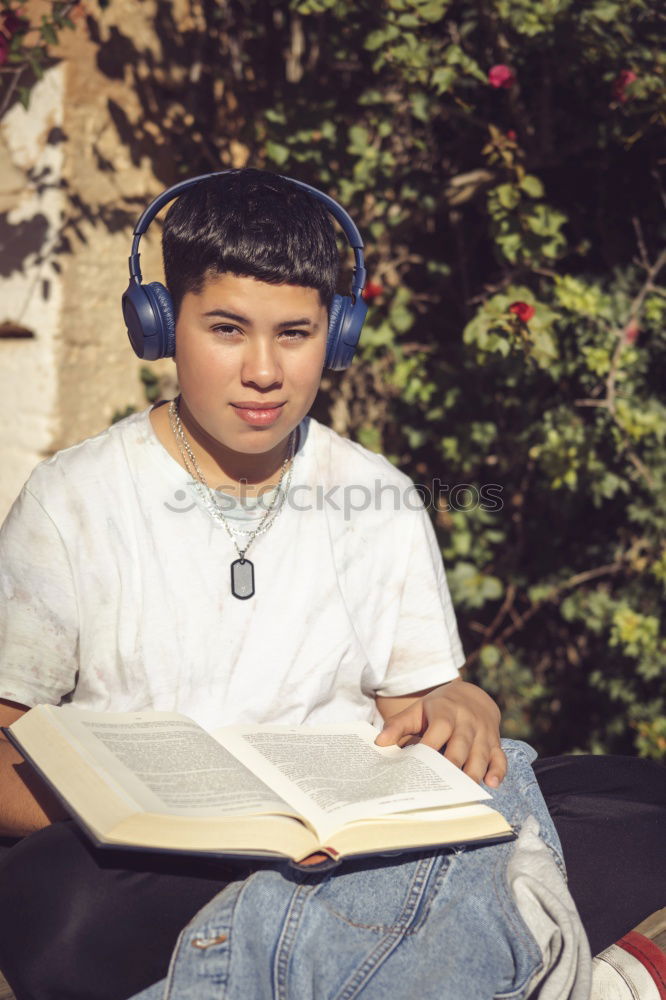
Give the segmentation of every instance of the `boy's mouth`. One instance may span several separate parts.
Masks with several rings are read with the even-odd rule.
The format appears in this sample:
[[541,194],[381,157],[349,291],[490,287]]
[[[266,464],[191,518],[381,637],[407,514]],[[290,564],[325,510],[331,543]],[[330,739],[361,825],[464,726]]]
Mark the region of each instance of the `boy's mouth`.
[[258,401],[246,401],[231,404],[241,419],[254,426],[269,426],[276,422],[281,413],[284,402],[267,403]]

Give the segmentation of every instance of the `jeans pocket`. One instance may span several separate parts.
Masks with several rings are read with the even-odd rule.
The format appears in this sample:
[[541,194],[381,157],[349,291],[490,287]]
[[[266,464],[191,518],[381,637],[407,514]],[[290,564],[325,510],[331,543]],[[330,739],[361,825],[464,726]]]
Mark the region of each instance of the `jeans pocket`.
[[450,852],[444,850],[407,861],[403,858],[370,862],[347,863],[340,871],[325,879],[315,891],[316,901],[332,915],[350,927],[380,933],[402,933],[418,924],[427,908],[428,899],[434,894],[439,871],[447,866]]

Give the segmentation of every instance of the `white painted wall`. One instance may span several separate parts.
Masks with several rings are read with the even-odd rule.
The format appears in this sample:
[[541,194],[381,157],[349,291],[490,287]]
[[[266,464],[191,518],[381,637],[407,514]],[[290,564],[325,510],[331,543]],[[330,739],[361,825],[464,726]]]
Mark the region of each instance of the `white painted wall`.
[[[33,467],[51,453],[52,444],[58,434],[57,358],[62,300],[62,282],[47,259],[38,265],[36,252],[12,268],[12,246],[0,246],[4,272],[9,261],[11,274],[0,278],[0,323],[15,323],[34,332],[33,339],[16,339],[0,336],[0,517],[1,521]],[[63,125],[64,76],[62,64],[48,70],[34,88],[29,113],[16,104],[0,123],[0,212],[8,212],[7,222],[15,224],[41,214],[46,217],[45,244],[52,247],[57,240],[59,218],[63,205],[63,195],[57,184],[62,172],[63,143],[48,144],[45,139],[51,129]],[[38,193],[38,180],[27,178],[30,170],[45,183],[45,189]],[[41,292],[43,280],[49,280],[49,298],[45,299]]]

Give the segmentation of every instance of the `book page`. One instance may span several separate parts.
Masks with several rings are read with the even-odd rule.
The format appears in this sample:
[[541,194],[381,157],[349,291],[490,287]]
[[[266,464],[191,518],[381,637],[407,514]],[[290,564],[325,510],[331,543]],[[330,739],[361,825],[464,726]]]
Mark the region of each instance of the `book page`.
[[49,712],[50,718],[65,732],[81,753],[124,798],[130,797],[142,810],[170,815],[207,816],[277,813],[293,815],[293,811],[282,798],[193,721],[174,713],[149,712],[117,714],[88,712],[64,707]]
[[434,750],[418,744],[407,748],[374,746],[378,731],[368,724],[358,723],[350,726],[311,727],[234,727],[215,734],[232,752],[260,774],[309,820],[320,835],[351,821],[398,812],[456,805],[490,798],[487,792]]

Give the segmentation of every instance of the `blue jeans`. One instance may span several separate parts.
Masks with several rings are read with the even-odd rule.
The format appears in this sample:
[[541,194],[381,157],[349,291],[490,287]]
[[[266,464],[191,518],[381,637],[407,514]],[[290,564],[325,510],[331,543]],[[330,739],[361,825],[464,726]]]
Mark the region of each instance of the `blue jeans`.
[[[391,998],[434,1000],[523,1000],[543,963],[542,952],[518,908],[507,878],[507,866],[515,848],[515,841],[387,858],[348,860],[331,873],[307,874],[281,864],[264,868],[243,881],[233,882],[202,909],[183,931],[176,946],[167,978],[136,996],[134,1000],[328,1000],[387,1000]],[[499,789],[492,789],[493,805],[518,829],[530,814],[536,818],[549,861],[565,874],[560,843],[530,766],[536,752],[520,741],[503,740],[510,771]]]

